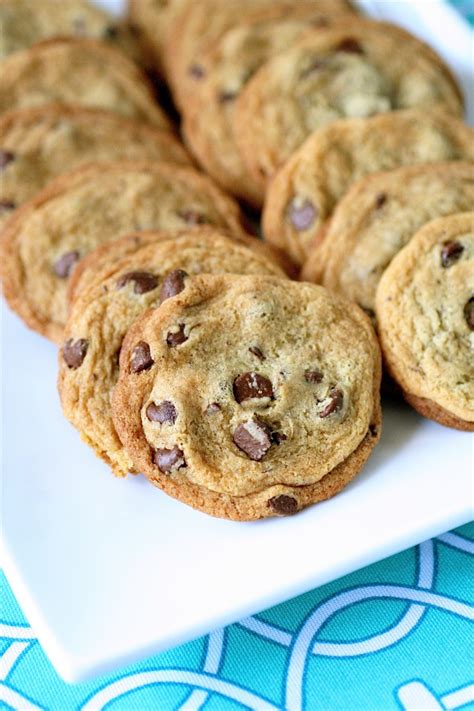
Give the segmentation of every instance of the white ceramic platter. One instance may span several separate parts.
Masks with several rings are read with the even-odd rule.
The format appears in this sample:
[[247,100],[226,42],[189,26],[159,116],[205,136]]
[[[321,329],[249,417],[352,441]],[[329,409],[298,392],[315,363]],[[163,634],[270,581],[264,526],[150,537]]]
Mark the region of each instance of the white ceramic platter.
[[[2,511],[3,565],[16,596],[56,669],[66,680],[75,681],[98,674],[195,637],[305,591],[469,520],[472,515],[472,437],[423,420],[404,406],[386,406],[383,439],[362,474],[339,496],[291,518],[244,524],[216,520],[172,500],[139,477],[116,481],[105,467],[80,440],[75,430],[62,417],[56,392],[56,351],[52,345],[26,328],[2,306]],[[384,0],[370,5],[371,14],[394,18],[429,40],[446,58],[462,80],[472,104],[473,80],[469,78],[469,31],[448,7],[437,1],[409,2]]]

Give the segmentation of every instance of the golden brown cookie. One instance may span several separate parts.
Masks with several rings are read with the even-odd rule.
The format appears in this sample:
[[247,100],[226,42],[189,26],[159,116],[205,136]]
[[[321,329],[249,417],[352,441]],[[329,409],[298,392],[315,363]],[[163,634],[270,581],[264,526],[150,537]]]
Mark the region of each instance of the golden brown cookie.
[[308,136],[321,127],[343,118],[363,118],[400,109],[442,107],[454,115],[462,116],[463,102],[457,86],[448,69],[431,49],[411,34],[392,24],[354,18],[323,30],[319,28],[295,46],[273,58],[258,70],[239,95],[234,111],[234,133],[241,155],[250,174],[264,189],[268,181]]
[[0,213],[0,225],[12,211],[44,187],[48,181],[60,174],[91,161],[138,160],[155,160],[190,165],[190,160],[184,148],[171,132],[156,128],[149,124],[130,120],[108,111],[80,108],[63,105],[45,105],[39,107],[8,112],[0,117],[0,205],[6,206]]
[[123,22],[118,21],[102,9],[87,0],[0,0],[0,60],[15,52],[24,50],[41,41],[57,37],[88,37],[104,41],[124,51],[135,60],[141,59],[141,55],[133,34]]
[[206,177],[189,168],[170,164],[146,162],[117,162],[90,164],[58,177],[41,192],[16,211],[5,225],[0,236],[0,264],[4,295],[11,307],[31,328],[60,343],[67,314],[67,290],[68,280],[78,260],[101,244],[121,237],[135,230],[160,229],[174,230],[204,224],[222,227],[237,235],[244,234],[239,207]]
[[110,396],[118,376],[118,355],[123,338],[134,320],[148,308],[158,306],[161,302],[179,292],[191,275],[202,273],[219,273],[285,276],[282,270],[266,257],[212,228],[200,228],[193,231],[148,234],[141,247],[113,264],[106,279],[95,283],[81,293],[74,304],[65,331],[63,348],[59,360],[59,388],[64,414],[80,432],[83,439],[91,445],[100,456],[112,466],[115,474],[124,477],[133,466],[114,429],[110,407]]
[[381,276],[393,258],[407,243],[418,229],[433,218],[471,209],[474,204],[474,162],[453,161],[445,163],[424,164],[371,175],[357,182],[338,204],[321,245],[313,250],[303,268],[302,279],[322,284],[332,290],[359,304],[366,312],[373,313],[375,306],[375,292]]
[[56,39],[39,43],[31,48],[13,54],[3,62],[0,77],[0,114],[13,109],[31,107],[56,102],[80,106],[107,109],[128,118],[145,121],[161,128],[170,128],[170,121],[155,101],[150,87],[144,74],[125,55],[102,42],[90,39]]
[[474,316],[474,211],[436,219],[426,224],[394,258],[382,277],[376,293],[376,311],[379,334],[384,355],[390,374],[399,384],[408,402],[423,415],[448,426],[467,431],[474,431],[474,373],[473,346]]
[[321,231],[332,214],[338,202],[355,182],[372,173],[417,164],[456,160],[474,160],[474,130],[443,111],[413,109],[380,115],[365,119],[343,119],[318,130],[311,135],[274,178],[267,193],[263,216],[263,229],[266,239],[285,250],[297,263],[302,264],[308,256],[315,242],[321,240]]
[[145,48],[145,54],[151,55],[154,67],[163,74],[163,45],[173,20],[183,7],[193,0],[128,0],[128,16],[133,28],[138,32],[139,41]]
[[112,398],[114,424],[137,470],[143,472],[155,485],[187,504],[212,515],[239,520],[289,514],[337,493],[357,474],[378,439],[380,431],[380,352],[371,326],[362,310],[320,287],[268,277],[201,277],[190,280],[179,294],[137,320],[127,334],[120,354],[120,376]]
[[[115,271],[117,262],[121,262],[125,257],[130,258],[146,245],[163,239],[170,241],[172,233],[164,231],[160,232],[152,231],[136,233],[101,245],[80,260],[71,275],[68,286],[68,300],[70,304],[82,293],[93,285],[108,278],[109,273]],[[278,274],[282,271],[290,277],[295,277],[296,275],[286,259],[264,242],[251,236],[243,235],[231,235],[223,230],[219,230],[219,234],[230,237],[242,246],[255,251],[262,260],[275,263],[278,268]],[[202,241],[206,235],[213,237],[217,233],[214,227],[200,227],[199,236]],[[177,231],[175,236],[179,236],[181,232]]]
[[233,132],[234,111],[237,98],[250,78],[265,61],[293,45],[312,29],[326,27],[341,17],[336,6],[331,14],[323,14],[316,4],[305,3],[296,6],[290,15],[284,6],[276,6],[271,12],[267,9],[236,25],[223,34],[219,41],[199,58],[199,64],[203,75],[202,79],[193,83],[193,89],[183,106],[183,131],[186,142],[201,165],[219,184],[255,207],[261,207],[265,195],[259,182],[255,181],[246,169],[236,145]]
[[346,12],[353,12],[350,4],[345,0],[300,0],[296,3],[286,0],[199,0],[199,2],[186,2],[176,16],[169,29],[164,48],[164,60],[167,77],[172,87],[174,99],[179,107],[184,107],[187,99],[193,93],[194,85],[204,77],[200,61],[202,53],[213,46],[223,33],[257,12],[268,11],[271,16],[279,5],[290,15],[294,12],[296,4],[299,8],[304,4],[310,5],[322,13],[327,14]]

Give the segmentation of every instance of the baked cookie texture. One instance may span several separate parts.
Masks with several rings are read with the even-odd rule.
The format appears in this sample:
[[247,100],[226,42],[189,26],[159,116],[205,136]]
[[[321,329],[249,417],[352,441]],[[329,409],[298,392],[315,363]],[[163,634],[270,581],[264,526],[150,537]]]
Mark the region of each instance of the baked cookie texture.
[[28,49],[14,53],[3,62],[0,77],[0,114],[13,109],[31,107],[55,102],[109,110],[128,118],[144,121],[168,130],[171,126],[170,120],[156,102],[145,75],[125,55],[102,42],[90,39],[54,39],[42,42]]
[[463,102],[458,88],[448,69],[431,49],[411,34],[392,24],[353,18],[334,27],[316,29],[296,46],[271,59],[248,82],[236,102],[234,118],[234,132],[238,146],[247,168],[264,189],[268,181],[309,135],[317,129],[343,118],[362,118],[401,109],[441,106],[454,115],[462,116]]
[[210,515],[239,520],[249,520],[275,515],[290,514],[337,493],[358,473],[380,435],[380,358],[378,344],[367,316],[357,307],[318,286],[265,277],[201,276],[189,281],[181,292],[136,320],[126,336],[120,354],[120,378],[112,396],[114,424],[136,468],[168,494]]
[[471,209],[474,204],[474,162],[453,161],[406,167],[371,175],[357,182],[338,204],[321,245],[313,250],[303,268],[301,278],[308,281],[319,283],[357,303],[369,313],[373,313],[375,308],[375,291],[382,275],[393,258],[409,241],[417,230],[434,218]]
[[386,364],[392,376],[399,384],[408,402],[423,415],[448,426],[467,431],[474,431],[474,362],[472,356],[474,321],[474,211],[436,219],[426,224],[398,254],[382,276],[376,295],[376,311],[379,335]]
[[441,110],[423,110],[411,109],[360,119],[343,119],[315,131],[278,172],[268,188],[263,215],[263,231],[267,240],[287,251],[294,261],[302,265],[315,245],[323,238],[327,223],[339,201],[356,181],[372,173],[418,164],[446,161],[474,159],[474,130],[459,120]]
[[221,273],[285,276],[282,270],[269,259],[235,240],[210,228],[202,228],[180,233],[149,233],[139,249],[114,263],[105,280],[97,281],[79,295],[74,304],[65,331],[63,347],[59,359],[59,389],[64,414],[80,432],[82,437],[112,468],[116,475],[124,477],[133,466],[117,435],[112,421],[110,397],[119,373],[118,356],[124,336],[135,319],[148,308],[157,306],[183,289],[187,280],[200,273]]
[[[147,232],[143,231],[103,244],[88,254],[78,262],[69,280],[68,287],[68,300],[70,304],[82,293],[93,285],[107,279],[110,273],[115,271],[117,263],[123,261],[124,258],[131,258],[146,245],[163,240],[169,241],[173,233],[166,231],[157,232],[153,231]],[[284,274],[291,277],[295,276],[292,268],[288,268],[288,262],[268,244],[251,236],[230,234],[219,228],[219,235],[227,236],[246,250],[251,249],[264,263],[273,262],[277,268],[276,274]],[[215,237],[216,233],[215,228],[209,227],[195,228],[202,243],[206,236]],[[176,248],[184,244],[183,239],[176,243]],[[175,235],[180,236],[182,231],[177,231]],[[212,249],[212,241],[208,247]]]
[[[221,0],[201,0],[197,2],[187,2],[177,14],[169,28],[164,47],[164,61],[167,78],[171,85],[175,101],[179,107],[183,107],[188,97],[192,94],[194,85],[203,78],[202,68],[200,64],[201,53],[212,46],[225,32],[255,13],[267,10],[271,16],[277,7],[283,7],[288,16],[294,12],[295,4],[286,0]],[[351,5],[345,0],[299,0],[298,6],[309,5],[327,15],[344,12],[353,12]]]
[[57,104],[13,111],[0,116],[0,205],[7,205],[0,212],[0,225],[13,210],[42,189],[53,177],[91,161],[138,160],[153,160],[188,165],[192,162],[184,148],[170,131],[156,128],[146,123],[130,120],[108,111],[97,109],[80,108]]
[[136,61],[142,57],[133,34],[128,27],[97,6],[85,0],[0,0],[0,26],[3,30],[0,34],[0,60],[13,53],[26,49],[38,42],[55,37],[88,37],[104,41],[122,50]]
[[162,74],[164,69],[163,64],[163,46],[170,27],[174,19],[184,6],[193,0],[139,0],[128,0],[128,16],[131,24],[138,34],[138,41],[145,49],[145,54],[152,57],[153,67]]
[[200,164],[223,187],[255,207],[262,207],[264,193],[260,181],[255,181],[248,172],[235,143],[233,125],[236,101],[248,81],[264,62],[293,45],[312,29],[325,27],[348,15],[335,6],[330,14],[323,14],[318,4],[305,3],[295,6],[289,15],[287,7],[278,5],[271,11],[267,8],[229,29],[216,44],[200,55],[199,66],[203,75],[201,79],[193,81],[193,89],[183,107],[183,131],[186,142]]
[[239,207],[205,176],[190,168],[170,164],[147,162],[91,163],[56,178],[41,192],[17,210],[5,225],[0,236],[0,269],[4,295],[10,306],[28,326],[56,342],[60,342],[67,315],[67,285],[76,263],[89,252],[110,240],[117,239],[136,230],[159,229],[175,230],[206,224],[224,228],[237,235],[244,234]]

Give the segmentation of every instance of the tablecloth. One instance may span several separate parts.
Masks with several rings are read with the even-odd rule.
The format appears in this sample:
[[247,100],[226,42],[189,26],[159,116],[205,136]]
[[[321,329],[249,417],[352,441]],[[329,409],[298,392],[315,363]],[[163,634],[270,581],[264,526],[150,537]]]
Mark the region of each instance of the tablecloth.
[[[449,709],[474,709],[474,524],[467,525],[378,563],[200,639],[88,683],[69,685],[61,680],[47,660],[0,570],[0,709],[64,711],[93,711],[106,708],[111,711],[199,711],[234,711],[238,709],[308,711],[439,711]],[[474,0],[451,0],[453,5],[474,25]]]

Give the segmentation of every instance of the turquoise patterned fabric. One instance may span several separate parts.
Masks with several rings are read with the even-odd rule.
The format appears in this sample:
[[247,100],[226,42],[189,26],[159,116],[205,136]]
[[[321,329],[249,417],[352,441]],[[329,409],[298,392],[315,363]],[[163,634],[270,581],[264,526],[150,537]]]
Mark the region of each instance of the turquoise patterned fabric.
[[451,709],[474,709],[474,524],[469,524],[250,618],[91,683],[68,685],[57,676],[41,649],[18,606],[4,577],[0,574],[0,707],[22,710],[80,711],[176,711],[231,711],[250,709],[257,711],[397,711],[431,711]]

